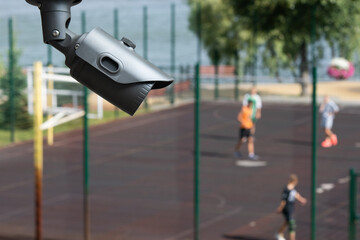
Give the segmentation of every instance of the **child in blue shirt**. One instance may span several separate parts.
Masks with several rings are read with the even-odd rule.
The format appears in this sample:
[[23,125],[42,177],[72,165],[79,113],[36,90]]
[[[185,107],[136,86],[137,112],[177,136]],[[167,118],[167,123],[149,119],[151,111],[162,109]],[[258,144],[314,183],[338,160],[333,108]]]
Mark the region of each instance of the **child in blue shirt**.
[[321,105],[319,110],[322,116],[321,117],[321,127],[324,128],[325,135],[326,135],[325,139],[321,144],[322,147],[327,148],[337,145],[338,142],[337,137],[332,131],[333,123],[335,116],[335,115],[339,110],[339,109],[335,102],[330,99],[329,96],[326,95]]

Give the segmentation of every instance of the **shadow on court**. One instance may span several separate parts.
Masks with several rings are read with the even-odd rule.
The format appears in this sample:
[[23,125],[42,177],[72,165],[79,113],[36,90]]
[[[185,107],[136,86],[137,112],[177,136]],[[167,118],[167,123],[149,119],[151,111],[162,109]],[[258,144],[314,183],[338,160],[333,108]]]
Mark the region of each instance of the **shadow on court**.
[[234,142],[238,140],[237,139],[235,136],[226,136],[222,135],[208,134],[201,134],[201,138],[208,139],[206,138],[211,139],[226,141]]
[[[34,240],[34,237],[18,236],[0,236],[0,240]],[[42,238],[42,240],[54,240],[56,239],[50,238]]]
[[222,236],[226,239],[241,240],[271,240],[271,238],[260,238],[247,236],[231,235],[224,235]]
[[209,152],[211,151],[207,152],[203,151],[201,152],[201,156],[205,157],[214,158],[224,158],[229,159],[233,158],[233,155],[228,153],[211,152]]
[[281,143],[289,144],[294,145],[300,145],[307,146],[311,146],[312,143],[309,141],[298,140],[292,139],[278,139],[277,141]]

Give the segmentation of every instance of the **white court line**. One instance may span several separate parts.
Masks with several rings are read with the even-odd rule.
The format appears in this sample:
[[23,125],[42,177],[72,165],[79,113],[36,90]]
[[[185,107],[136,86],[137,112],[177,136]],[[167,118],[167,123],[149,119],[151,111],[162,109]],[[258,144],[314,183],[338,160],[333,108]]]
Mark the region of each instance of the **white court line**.
[[206,196],[211,197],[212,197],[220,201],[219,202],[217,205],[218,208],[223,208],[226,204],[226,199],[223,197],[219,195],[213,194],[209,195]]
[[[317,188],[316,191],[319,194],[321,194],[327,191],[329,191],[335,188],[335,184],[333,183],[324,183],[320,185],[321,186]],[[338,184],[345,184],[349,182],[350,180],[349,176],[345,176],[347,177],[339,178],[337,181]]]
[[329,191],[335,188],[335,184],[331,183],[323,183],[316,189],[316,193],[321,194],[327,191]]
[[348,176],[347,176],[343,178],[339,178],[337,182],[340,184],[344,184],[349,182],[350,181],[350,177]]
[[238,160],[236,163],[237,166],[244,167],[263,167],[267,165],[268,164],[264,161],[252,160]]
[[[199,229],[206,227],[223,220],[236,214],[240,212],[241,208],[236,208],[234,210],[217,217],[214,218],[205,222],[202,225],[201,223]],[[194,232],[193,229],[188,229],[176,235],[165,239],[166,240],[176,240],[180,238],[182,238],[193,233]]]
[[323,183],[322,185],[321,183],[321,188],[325,190],[325,191],[329,191],[333,189],[335,186],[333,183]]
[[255,227],[256,225],[256,221],[251,221],[249,224],[250,227]]
[[321,194],[325,192],[324,191],[322,188],[317,188],[316,191],[317,194]]

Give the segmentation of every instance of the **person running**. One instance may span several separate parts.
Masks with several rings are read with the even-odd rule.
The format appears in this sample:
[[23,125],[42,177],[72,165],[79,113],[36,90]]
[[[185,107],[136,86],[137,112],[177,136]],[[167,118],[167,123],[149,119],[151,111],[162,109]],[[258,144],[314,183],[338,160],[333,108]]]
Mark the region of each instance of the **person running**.
[[284,235],[285,231],[287,227],[289,228],[289,232],[290,240],[295,240],[295,223],[294,214],[295,204],[295,200],[298,200],[302,205],[306,205],[307,200],[298,193],[295,188],[296,187],[298,183],[298,179],[297,175],[293,174],[291,174],[289,178],[288,182],[283,191],[281,197],[281,201],[279,206],[277,209],[277,213],[282,213],[285,219],[284,223],[281,226],[277,234],[276,235],[277,240],[285,240]]
[[242,107],[242,109],[238,115],[238,120],[240,123],[239,138],[237,143],[235,146],[235,152],[234,154],[236,158],[241,158],[242,156],[241,152],[240,151],[242,144],[242,143],[247,141],[248,145],[248,156],[250,160],[257,160],[258,156],[254,154],[254,142],[251,130],[252,130],[253,126],[253,122],[251,117],[252,115],[253,109],[252,107],[254,103],[251,99],[249,99],[246,105]]
[[243,99],[243,106],[247,106],[248,100],[252,100],[254,104],[252,106],[253,111],[251,117],[254,124],[252,130],[252,135],[256,134],[255,133],[255,125],[256,123],[261,117],[262,102],[261,97],[257,94],[257,90],[256,87],[252,87],[250,91],[250,93],[245,94],[244,98]]
[[339,110],[339,109],[335,102],[333,100],[332,101],[328,95],[326,95],[323,100],[322,104],[320,106],[319,110],[322,115],[321,120],[321,127],[324,128],[325,135],[325,139],[321,144],[322,147],[327,148],[337,145],[338,141],[337,136],[332,131],[333,123],[335,116],[335,115]]

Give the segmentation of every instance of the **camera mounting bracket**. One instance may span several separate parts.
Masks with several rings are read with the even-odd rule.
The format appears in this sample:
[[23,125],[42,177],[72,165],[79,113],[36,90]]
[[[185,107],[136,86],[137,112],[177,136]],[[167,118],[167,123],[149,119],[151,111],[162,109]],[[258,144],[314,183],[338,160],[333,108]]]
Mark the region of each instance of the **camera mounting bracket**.
[[79,3],[83,0],[26,0],[26,2],[32,5],[36,6],[40,9],[42,21],[43,39],[45,43],[49,43],[51,41],[65,40],[66,36],[66,29],[68,28],[71,18],[71,7]]

